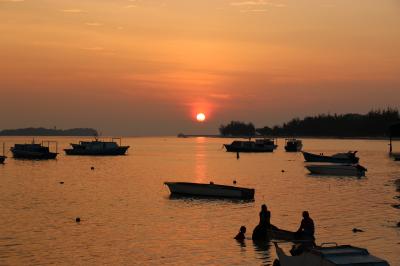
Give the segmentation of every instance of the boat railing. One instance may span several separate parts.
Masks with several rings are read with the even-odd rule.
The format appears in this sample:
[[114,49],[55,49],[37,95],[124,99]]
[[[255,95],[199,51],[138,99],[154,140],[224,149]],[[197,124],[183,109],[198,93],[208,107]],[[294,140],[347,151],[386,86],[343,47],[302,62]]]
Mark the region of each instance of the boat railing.
[[114,137],[110,140],[114,141],[112,142],[119,141],[119,146],[121,146],[122,142],[122,138],[120,137]]
[[50,145],[53,144],[55,145],[55,153],[58,153],[58,142],[56,141],[52,141],[46,140],[48,141],[43,140],[41,143],[41,145],[49,148],[49,152],[50,150]]

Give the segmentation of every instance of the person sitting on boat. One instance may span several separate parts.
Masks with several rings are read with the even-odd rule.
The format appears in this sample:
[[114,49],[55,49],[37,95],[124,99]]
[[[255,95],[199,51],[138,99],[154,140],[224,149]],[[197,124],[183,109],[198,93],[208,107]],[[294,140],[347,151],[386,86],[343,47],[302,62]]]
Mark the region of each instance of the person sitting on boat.
[[267,238],[268,234],[267,230],[271,228],[276,229],[278,228],[270,224],[271,217],[271,213],[268,209],[266,204],[261,205],[261,211],[260,211],[259,215],[260,221],[259,219],[259,224],[254,228],[252,238],[255,240],[262,240]]
[[246,228],[245,226],[241,226],[239,232],[234,238],[235,239],[238,241],[244,241],[245,239]]
[[271,214],[269,210],[268,209],[266,204],[263,204],[261,207],[261,212],[260,210],[259,216],[260,220],[259,221],[259,225],[266,226],[266,227],[270,227],[271,223],[270,225]]
[[308,211],[303,211],[302,215],[303,217],[299,228],[296,233],[296,234],[298,238],[315,239],[314,236],[315,228],[313,220],[310,217]]

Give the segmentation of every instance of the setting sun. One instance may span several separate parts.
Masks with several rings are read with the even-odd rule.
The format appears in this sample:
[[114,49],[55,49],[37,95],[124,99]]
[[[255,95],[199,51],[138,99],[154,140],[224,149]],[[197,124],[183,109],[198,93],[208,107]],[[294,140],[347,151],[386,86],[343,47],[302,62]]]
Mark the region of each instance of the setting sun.
[[206,117],[204,113],[198,113],[196,117],[197,121],[201,122],[205,121]]

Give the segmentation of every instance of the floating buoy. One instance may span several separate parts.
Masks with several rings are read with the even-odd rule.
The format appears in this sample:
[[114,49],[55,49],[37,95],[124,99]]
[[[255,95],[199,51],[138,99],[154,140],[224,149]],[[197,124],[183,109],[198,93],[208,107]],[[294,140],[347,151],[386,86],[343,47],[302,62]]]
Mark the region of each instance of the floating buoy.
[[400,222],[398,222],[397,225],[397,227],[400,227]]
[[236,184],[238,182],[235,180],[234,179],[233,184]]
[[76,223],[80,223],[81,220],[80,217],[76,217]]
[[215,183],[211,181],[210,184],[213,185]]
[[237,159],[240,159],[240,156],[238,151],[237,154]]
[[286,170],[281,170],[282,173],[286,172],[284,171]]
[[92,166],[91,169],[92,170],[96,169]]
[[64,181],[61,181],[58,183],[63,184],[64,184]]
[[364,230],[356,228],[354,228],[352,229],[353,233],[360,232],[364,232]]

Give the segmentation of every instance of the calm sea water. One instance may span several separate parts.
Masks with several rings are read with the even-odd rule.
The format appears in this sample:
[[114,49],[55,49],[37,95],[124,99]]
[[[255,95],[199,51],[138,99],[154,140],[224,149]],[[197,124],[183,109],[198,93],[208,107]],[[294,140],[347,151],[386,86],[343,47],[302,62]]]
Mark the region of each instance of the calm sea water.
[[[242,224],[248,227],[248,238],[257,222],[260,204],[266,203],[272,213],[272,223],[284,229],[296,230],[301,219],[301,211],[308,210],[315,222],[317,242],[334,242],[365,247],[373,254],[385,258],[393,265],[400,265],[400,229],[395,226],[400,220],[400,210],[393,208],[390,204],[399,204],[393,180],[400,178],[400,163],[392,161],[387,157],[387,141],[355,140],[332,140],[304,139],[304,150],[328,153],[358,149],[362,164],[368,168],[367,176],[361,179],[353,178],[321,177],[308,176],[301,153],[287,153],[283,151],[284,141],[279,139],[279,148],[272,154],[241,154],[240,159],[236,160],[236,154],[224,152],[221,145],[230,139],[194,138],[181,139],[173,137],[157,138],[126,138],[122,142],[131,146],[127,156],[113,157],[81,157],[65,156],[60,150],[82,138],[57,138],[60,154],[57,160],[41,161],[27,161],[8,158],[5,164],[0,166],[0,265],[45,265],[49,264],[66,265],[161,265],[271,265],[276,256],[273,244],[256,245],[248,239],[243,246],[232,239]],[[213,182],[231,185],[234,179],[241,186],[256,188],[255,202],[197,199],[171,199],[165,181]],[[14,138],[1,138],[9,147],[14,143],[30,142],[30,138]],[[366,232],[352,233],[354,226]],[[82,221],[78,225],[74,219],[79,216]],[[282,244],[287,250],[290,244]]]

